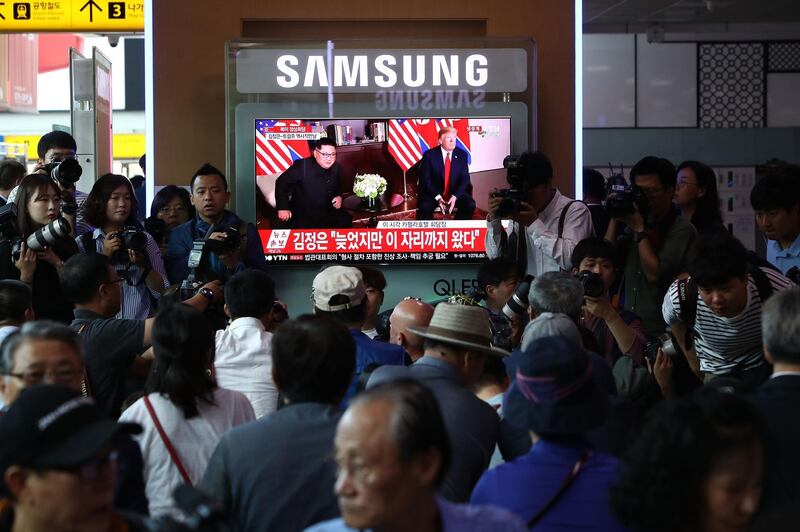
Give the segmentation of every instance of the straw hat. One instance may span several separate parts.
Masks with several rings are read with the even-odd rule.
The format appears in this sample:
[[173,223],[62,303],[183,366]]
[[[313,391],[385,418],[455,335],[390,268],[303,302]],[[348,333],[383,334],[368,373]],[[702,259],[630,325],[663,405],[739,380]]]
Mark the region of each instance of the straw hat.
[[425,338],[456,346],[500,356],[508,356],[508,351],[491,346],[491,329],[488,312],[484,308],[459,304],[441,303],[436,306],[428,327],[408,327],[409,331]]

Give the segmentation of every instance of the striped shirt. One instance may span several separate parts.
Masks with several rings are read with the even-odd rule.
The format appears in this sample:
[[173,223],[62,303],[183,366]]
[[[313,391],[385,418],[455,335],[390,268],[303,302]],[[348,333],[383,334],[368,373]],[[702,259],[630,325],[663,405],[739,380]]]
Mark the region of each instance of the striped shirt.
[[[722,317],[714,313],[698,294],[694,336],[695,348],[702,372],[717,375],[725,375],[734,371],[750,369],[763,363],[761,317],[762,302],[753,278],[748,273],[747,294],[747,303],[743,311],[731,318]],[[671,325],[682,322],[678,294],[678,282],[674,281],[671,285],[664,299],[662,309],[664,320]],[[775,293],[792,286],[792,282],[781,274],[770,268],[760,268],[766,275]]]
[[[160,293],[147,287],[146,281],[142,279],[140,284],[135,286],[126,282],[120,283],[121,297],[121,308],[114,318],[123,319],[145,319],[154,315]],[[164,287],[168,288],[169,284],[159,246],[149,233],[145,233],[147,238],[147,249],[152,269],[161,276]],[[104,243],[106,236],[101,229],[95,229],[92,234],[97,253],[102,253]],[[127,271],[127,275],[131,282],[138,283],[144,273],[137,265],[131,264]],[[127,265],[121,264],[113,264],[115,268],[121,277],[125,275]],[[83,238],[79,236],[75,239],[81,252],[85,251],[83,244]]]

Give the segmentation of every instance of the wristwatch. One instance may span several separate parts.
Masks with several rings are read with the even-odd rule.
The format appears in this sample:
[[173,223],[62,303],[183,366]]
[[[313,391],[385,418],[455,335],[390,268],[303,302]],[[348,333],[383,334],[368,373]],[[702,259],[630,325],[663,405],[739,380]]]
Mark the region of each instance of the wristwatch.
[[640,243],[647,235],[645,231],[637,231],[633,233],[633,241],[636,243]]
[[201,295],[207,298],[210,302],[214,300],[214,294],[212,290],[206,287],[203,287],[197,292]]

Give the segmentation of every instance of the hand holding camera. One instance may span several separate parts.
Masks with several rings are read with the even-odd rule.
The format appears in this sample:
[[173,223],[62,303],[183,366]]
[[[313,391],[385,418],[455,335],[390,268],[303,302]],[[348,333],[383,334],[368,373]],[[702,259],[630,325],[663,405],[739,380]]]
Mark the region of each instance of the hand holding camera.
[[119,233],[112,233],[108,234],[103,243],[103,254],[110,258],[112,258],[116,254],[123,249],[124,243]]
[[37,263],[37,253],[29,248],[23,239],[20,244],[19,256],[15,261],[14,265],[20,272],[20,280],[28,284],[32,283]]

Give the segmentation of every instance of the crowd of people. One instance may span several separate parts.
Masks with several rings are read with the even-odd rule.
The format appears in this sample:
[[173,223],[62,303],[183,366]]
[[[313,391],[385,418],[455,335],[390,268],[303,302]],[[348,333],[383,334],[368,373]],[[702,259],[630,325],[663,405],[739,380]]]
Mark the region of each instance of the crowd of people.
[[[794,286],[800,264],[800,173],[790,167],[760,179],[750,193],[757,224],[768,241],[765,259],[746,249],[723,225],[714,171],[700,162],[644,157],[630,171],[630,186],[605,192],[603,176],[587,169],[585,204],[566,197],[554,186],[552,165],[543,153],[523,153],[513,170],[523,197],[511,210],[500,195],[490,196],[486,238],[487,260],[476,268],[477,290],[435,305],[411,296],[388,302],[384,292],[393,279],[374,267],[333,264],[322,268],[308,287],[314,312],[290,319],[266,263],[256,228],[225,208],[230,196],[225,175],[210,164],[201,165],[184,187],[166,186],[157,194],[144,221],[134,185],[122,175],[106,174],[86,194],[43,168],[75,157],[75,142],[67,133],[55,132],[41,137],[37,171],[28,175],[15,162],[0,162],[0,200],[16,204],[16,220],[3,223],[0,245],[0,472],[0,531],[234,530],[319,531],[487,531],[546,530],[731,532],[792,530],[800,520],[800,471],[792,457],[800,442],[800,417],[793,401],[800,398],[800,288]],[[283,215],[296,221],[312,215],[286,198]],[[50,235],[32,247],[30,236],[43,230]],[[317,146],[323,156],[336,146],[325,141]],[[452,164],[445,149],[434,163]]]

